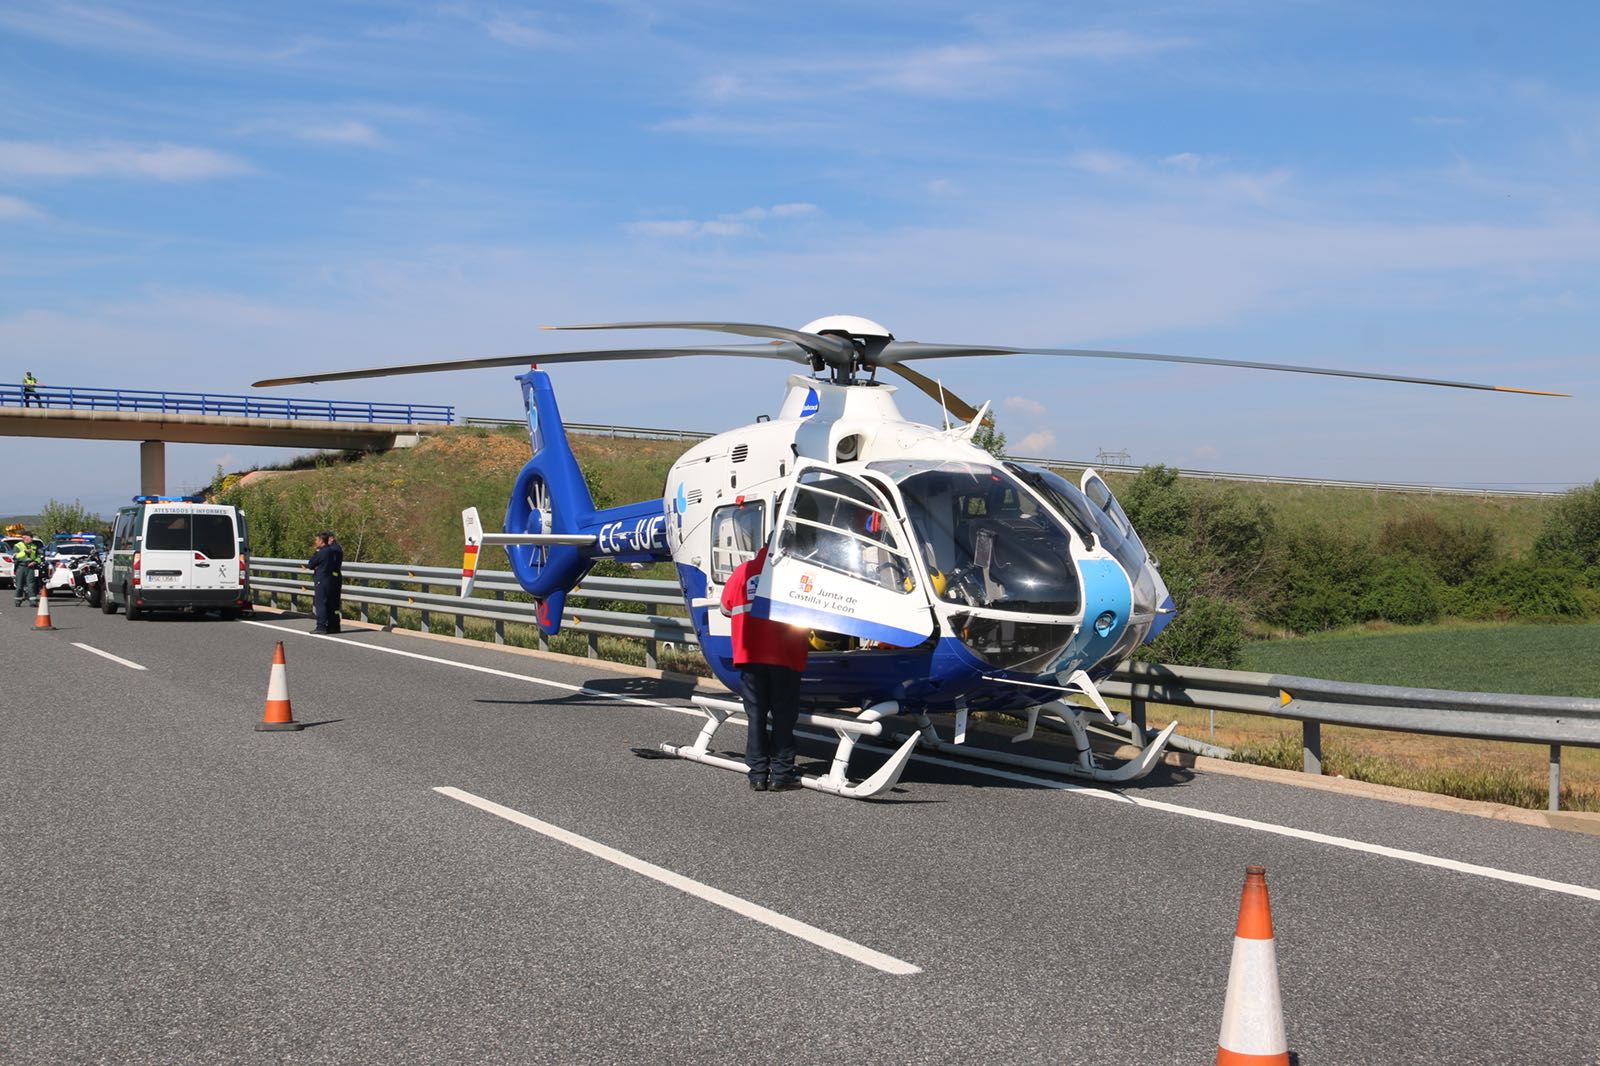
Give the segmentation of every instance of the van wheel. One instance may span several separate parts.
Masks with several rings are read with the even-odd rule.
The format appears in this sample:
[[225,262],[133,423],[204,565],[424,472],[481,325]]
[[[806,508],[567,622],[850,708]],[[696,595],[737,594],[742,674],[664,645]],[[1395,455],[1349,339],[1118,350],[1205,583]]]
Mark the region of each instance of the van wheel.
[[130,592],[128,596],[125,611],[127,620],[131,621],[137,620],[142,616],[143,612]]
[[115,600],[108,589],[102,588],[100,591],[100,601],[98,605],[103,614],[110,615],[115,614],[117,609]]

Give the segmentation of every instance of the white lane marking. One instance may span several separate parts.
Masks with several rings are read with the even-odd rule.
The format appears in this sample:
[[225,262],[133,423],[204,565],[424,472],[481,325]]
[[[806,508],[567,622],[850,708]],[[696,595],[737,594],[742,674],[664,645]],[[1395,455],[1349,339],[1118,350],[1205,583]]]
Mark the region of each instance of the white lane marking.
[[842,956],[887,973],[904,976],[922,972],[919,967],[805,923],[533,817],[454,787],[435,787],[433,791],[464,803],[631,871]]
[[138,671],[146,671],[147,667],[83,643],[71,642],[74,646]]
[[[1061,791],[1077,796],[1133,805],[1139,807],[1390,858],[1600,902],[1600,889],[1542,878],[1352,839],[1138,797],[1094,787],[917,753],[912,759],[933,765]],[[320,637],[359,647],[593,696],[671,711],[704,719],[702,711],[539,678],[330,636]],[[261,622],[244,623],[310,637],[316,635]],[[799,730],[797,734],[824,741],[836,739]],[[888,750],[879,745],[862,742],[857,746],[879,752]]]

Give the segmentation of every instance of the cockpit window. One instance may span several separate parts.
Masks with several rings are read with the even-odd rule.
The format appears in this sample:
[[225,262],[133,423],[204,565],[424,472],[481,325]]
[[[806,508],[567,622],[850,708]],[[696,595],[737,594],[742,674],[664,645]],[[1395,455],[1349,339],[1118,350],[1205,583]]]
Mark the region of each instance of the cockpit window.
[[[1105,549],[1111,553],[1130,575],[1138,575],[1146,560],[1147,552],[1108,490],[1103,492],[1104,502],[1094,502],[1070,482],[1051,471],[1035,467],[1020,467],[1019,472],[1054,506],[1068,516],[1075,526],[1084,521],[1096,531]],[[1090,482],[1104,490],[1103,482]]]
[[793,506],[785,519],[778,550],[788,556],[904,594],[917,589],[910,554],[894,534],[895,523],[875,491],[857,479],[819,470],[802,470],[794,488]]
[[946,602],[987,609],[1072,616],[1081,610],[1081,592],[1068,533],[1013,476],[1000,468],[971,463],[908,461],[875,462],[868,466],[896,481],[936,593]]

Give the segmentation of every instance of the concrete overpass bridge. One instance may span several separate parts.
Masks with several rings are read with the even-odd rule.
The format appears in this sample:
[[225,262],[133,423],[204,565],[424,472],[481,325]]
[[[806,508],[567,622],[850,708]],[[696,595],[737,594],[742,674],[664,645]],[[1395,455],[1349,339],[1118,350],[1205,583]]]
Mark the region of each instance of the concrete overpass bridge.
[[141,494],[166,493],[165,446],[168,442],[374,451],[414,444],[424,435],[454,424],[454,408],[441,405],[379,404],[345,401],[129,390],[0,385],[0,436],[16,436],[138,441]]

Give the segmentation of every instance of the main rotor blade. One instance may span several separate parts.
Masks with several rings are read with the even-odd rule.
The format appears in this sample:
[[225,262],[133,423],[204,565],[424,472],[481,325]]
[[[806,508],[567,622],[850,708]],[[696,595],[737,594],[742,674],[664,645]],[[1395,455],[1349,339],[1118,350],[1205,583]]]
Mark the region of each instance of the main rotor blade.
[[810,333],[784,327],[756,324],[717,322],[664,322],[605,323],[542,327],[547,330],[682,329],[712,331],[752,337],[763,337],[791,342],[809,351],[840,357],[854,357],[854,346],[842,338]]
[[1033,355],[1128,360],[1229,367],[1406,383],[1443,387],[1549,396],[1570,396],[1565,393],[1382,373],[1225,359],[1104,350],[1065,348],[1031,348],[988,346],[969,346],[893,341],[873,360],[879,366],[892,366],[904,360],[1001,355]]
[[518,355],[409,364],[271,378],[253,383],[253,387],[269,387],[283,385],[359,379],[435,372],[536,364],[623,360],[663,359],[690,356],[727,356],[775,359],[810,364],[810,355],[800,347],[787,343],[760,345],[724,345],[695,347],[598,350]]
[[940,383],[904,366],[892,364],[885,368],[902,377],[960,420],[964,422],[970,422],[979,414],[978,410],[960,398]]

